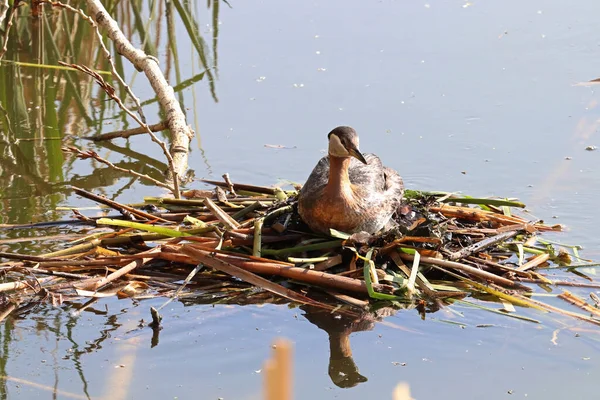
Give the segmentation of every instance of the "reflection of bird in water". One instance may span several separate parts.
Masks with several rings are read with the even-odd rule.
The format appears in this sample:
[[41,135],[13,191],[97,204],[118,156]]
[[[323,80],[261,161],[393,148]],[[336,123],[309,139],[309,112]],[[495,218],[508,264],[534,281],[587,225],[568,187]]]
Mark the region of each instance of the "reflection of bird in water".
[[304,317],[319,328],[325,331],[329,335],[330,354],[328,372],[333,383],[337,386],[343,388],[350,388],[367,381],[367,377],[360,374],[358,366],[354,363],[350,341],[350,334],[354,332],[367,331],[373,329],[376,322],[380,321],[384,318],[394,314],[396,311],[391,308],[387,307],[382,308],[373,313],[365,313],[354,316],[339,314],[337,319],[330,312],[308,306],[300,306],[305,312]]
[[315,167],[299,194],[299,214],[313,231],[328,234],[331,228],[348,233],[361,232],[375,233],[384,228],[389,228],[390,219],[400,204],[404,190],[403,181],[397,172],[382,165],[381,161],[376,155],[370,154],[362,155],[359,150],[359,137],[352,127],[341,126],[334,129],[328,134],[329,144],[327,157],[323,157]]

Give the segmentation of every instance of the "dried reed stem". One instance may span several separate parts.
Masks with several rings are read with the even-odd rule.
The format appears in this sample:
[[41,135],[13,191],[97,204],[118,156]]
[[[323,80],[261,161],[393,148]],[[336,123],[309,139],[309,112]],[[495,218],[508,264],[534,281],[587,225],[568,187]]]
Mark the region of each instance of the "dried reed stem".
[[292,345],[290,341],[285,339],[277,339],[272,346],[273,350],[272,357],[265,362],[264,368],[265,374],[264,387],[266,400],[292,400]]

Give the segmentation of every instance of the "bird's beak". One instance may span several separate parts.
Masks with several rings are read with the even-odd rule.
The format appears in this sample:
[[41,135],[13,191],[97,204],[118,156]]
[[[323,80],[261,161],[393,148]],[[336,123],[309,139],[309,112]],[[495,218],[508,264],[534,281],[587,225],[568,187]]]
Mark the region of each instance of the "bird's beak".
[[368,164],[366,160],[359,150],[355,148],[349,150],[350,155],[354,157],[360,161],[364,164]]

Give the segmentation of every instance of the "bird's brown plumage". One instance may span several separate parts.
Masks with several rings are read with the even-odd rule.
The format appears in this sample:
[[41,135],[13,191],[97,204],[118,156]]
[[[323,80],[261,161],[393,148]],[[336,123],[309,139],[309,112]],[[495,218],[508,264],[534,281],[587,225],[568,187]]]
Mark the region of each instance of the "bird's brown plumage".
[[[361,232],[376,233],[385,227],[400,204],[404,191],[402,179],[396,171],[383,166],[380,159],[372,154],[366,154],[363,159],[367,164],[362,163],[354,153],[358,153],[358,137],[354,129],[347,127],[337,127],[329,133],[330,147],[328,156],[322,158],[317,164],[299,194],[299,214],[313,231],[327,234],[331,228],[348,233]],[[347,156],[336,156],[331,153],[343,154],[331,147],[332,135],[336,135],[341,143],[348,152]]]

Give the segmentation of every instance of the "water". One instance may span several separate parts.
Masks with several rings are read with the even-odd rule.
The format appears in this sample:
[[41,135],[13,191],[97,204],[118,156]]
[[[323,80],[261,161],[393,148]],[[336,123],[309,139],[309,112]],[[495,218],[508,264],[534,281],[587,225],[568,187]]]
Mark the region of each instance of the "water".
[[[341,123],[355,127],[361,136],[361,150],[378,154],[388,166],[398,169],[411,189],[460,191],[475,196],[518,196],[534,214],[552,223],[565,223],[570,230],[554,238],[585,246],[584,257],[600,260],[600,247],[593,222],[600,216],[595,203],[600,192],[599,151],[585,151],[586,145],[600,146],[597,86],[576,85],[600,76],[596,63],[599,39],[596,27],[597,5],[591,0],[572,3],[554,0],[526,2],[382,2],[336,1],[307,3],[270,1],[221,4],[218,17],[218,74],[215,104],[206,78],[181,91],[188,120],[201,139],[193,142],[190,165],[198,177],[216,178],[229,171],[234,181],[270,185],[282,179],[303,182],[325,149],[327,131]],[[597,328],[568,319],[519,308],[519,313],[543,322],[534,324],[460,306],[430,314],[422,321],[415,310],[403,311],[349,334],[354,364],[367,381],[342,390],[328,376],[330,350],[327,332],[310,323],[303,310],[271,305],[237,307],[172,304],[164,311],[165,325],[157,346],[151,347],[152,331],[137,326],[161,300],[135,302],[109,299],[97,302],[78,315],[74,306],[42,306],[24,317],[5,320],[2,331],[2,374],[9,377],[0,387],[4,398],[36,398],[59,397],[261,399],[262,366],[274,337],[283,336],[295,342],[295,398],[336,399],[389,398],[397,381],[409,381],[414,398],[504,398],[508,396],[551,399],[595,397],[598,341]],[[112,147],[87,143],[76,137],[133,126],[87,82],[82,88],[84,103],[95,122],[88,125],[72,99],[68,108],[58,82],[43,78],[49,71],[4,65],[0,104],[11,117],[9,125],[2,119],[1,223],[23,223],[61,218],[68,214],[53,211],[57,205],[90,205],[72,195],[63,182],[102,192],[128,203],[158,192],[154,187],[115,173],[98,164],[62,155],[61,144],[90,147],[113,162],[160,176],[162,155],[145,137],[116,142]],[[183,81],[203,71],[181,23],[177,26],[177,43]],[[6,245],[2,240],[41,234],[28,231],[3,231],[0,237],[0,250],[39,252],[40,241]],[[211,13],[198,4],[197,17],[204,36],[213,52]],[[131,87],[143,101],[154,97],[142,76],[136,76]],[[11,50],[4,59],[35,60],[40,54]],[[168,66],[164,31],[157,50],[164,69]],[[31,29],[34,43],[49,41],[43,29]],[[145,108],[151,123],[159,119],[155,103]],[[10,95],[26,92],[26,110]],[[95,59],[84,51],[75,62]],[[43,234],[70,233],[54,228]],[[561,301],[544,300],[568,309]],[[173,65],[168,78],[176,82]],[[587,298],[589,290],[575,292]],[[460,320],[464,328],[448,322]],[[264,145],[284,145],[280,150]],[[584,272],[594,277],[595,268]]]

